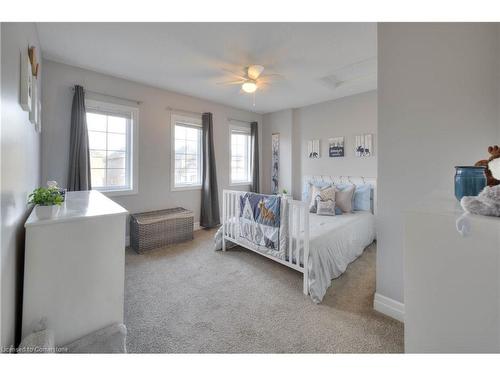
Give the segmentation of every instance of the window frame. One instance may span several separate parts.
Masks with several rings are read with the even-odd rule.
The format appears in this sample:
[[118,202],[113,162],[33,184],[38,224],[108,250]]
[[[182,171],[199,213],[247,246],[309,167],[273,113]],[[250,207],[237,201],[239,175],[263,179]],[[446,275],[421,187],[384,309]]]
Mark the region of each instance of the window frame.
[[[200,190],[202,189],[203,171],[203,166],[202,125],[202,119],[196,117],[178,113],[172,113],[170,121],[171,131],[171,155],[170,182],[171,192],[181,191]],[[175,128],[177,123],[182,123],[200,128],[200,134],[199,145],[200,149],[199,162],[199,171],[200,183],[195,185],[176,185],[175,178]]]
[[91,99],[85,99],[86,112],[92,112],[110,115],[125,116],[123,115],[130,116],[130,129],[126,134],[127,139],[126,144],[130,149],[125,151],[128,158],[128,164],[126,167],[126,172],[129,178],[130,185],[126,188],[120,189],[121,188],[92,187],[92,189],[100,192],[107,196],[121,196],[138,194],[138,144],[139,108],[135,107],[118,104],[101,100]]
[[[229,186],[249,186],[253,184],[252,168],[251,131],[250,126],[244,126],[240,125],[230,124],[229,129],[229,182]],[[248,162],[247,160],[248,168],[248,175],[249,181],[241,181],[233,182],[232,160],[233,155],[232,152],[232,139],[233,131],[236,132],[243,133],[249,136],[248,153]]]

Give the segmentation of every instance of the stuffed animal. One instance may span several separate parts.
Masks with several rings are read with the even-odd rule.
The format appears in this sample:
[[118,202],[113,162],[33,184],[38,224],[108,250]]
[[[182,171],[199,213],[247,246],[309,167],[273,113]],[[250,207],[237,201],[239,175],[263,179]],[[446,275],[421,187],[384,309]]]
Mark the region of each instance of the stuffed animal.
[[489,152],[491,156],[486,160],[481,160],[476,163],[475,166],[485,166],[486,168],[485,172],[487,179],[487,185],[490,186],[495,186],[500,184],[500,177],[496,176],[499,178],[494,178],[489,167],[488,166],[489,162],[490,162],[495,159],[500,158],[500,149],[498,145],[494,145],[496,146],[489,146],[488,148],[488,152]]
[[469,213],[490,216],[500,216],[500,184],[495,186],[486,186],[477,197],[465,196],[461,199],[461,204],[464,210]]
[[488,151],[491,155],[488,161],[483,160],[475,164],[486,166],[486,172],[488,179],[488,186],[485,187],[477,197],[470,197],[466,196],[461,199],[461,204],[464,210],[469,213],[490,216],[496,216],[500,217],[500,149],[497,145],[488,147]]

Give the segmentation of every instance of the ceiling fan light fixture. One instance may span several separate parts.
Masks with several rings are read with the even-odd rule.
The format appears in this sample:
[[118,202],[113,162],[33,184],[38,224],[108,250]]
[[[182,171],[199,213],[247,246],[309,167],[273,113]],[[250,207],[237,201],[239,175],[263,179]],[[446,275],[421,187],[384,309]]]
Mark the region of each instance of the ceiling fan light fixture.
[[243,83],[241,87],[244,92],[249,93],[253,93],[257,90],[257,86],[256,82],[252,81],[247,81]]
[[255,80],[259,77],[264,70],[264,67],[260,65],[251,65],[247,67],[247,75],[250,79]]

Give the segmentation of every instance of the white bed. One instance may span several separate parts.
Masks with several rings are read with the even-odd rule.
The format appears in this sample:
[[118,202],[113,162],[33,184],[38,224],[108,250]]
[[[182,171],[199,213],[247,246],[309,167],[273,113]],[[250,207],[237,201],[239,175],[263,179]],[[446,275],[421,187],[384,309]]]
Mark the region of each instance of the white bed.
[[[264,256],[302,273],[304,278],[303,287],[304,294],[308,294],[316,304],[321,302],[332,280],[340,276],[346,269],[349,264],[362,254],[363,250],[375,240],[375,215],[370,211],[356,211],[334,216],[325,216],[309,213],[307,203],[288,199],[283,201],[281,214],[280,241],[279,250],[272,250],[252,243],[239,236],[239,197],[246,192],[224,190],[223,199],[223,224],[216,236],[216,249],[225,250],[228,244],[236,244],[258,253]],[[338,177],[329,177],[328,181],[321,175],[322,181],[326,182],[331,181],[337,183],[370,183],[374,187],[374,179]],[[315,176],[305,179],[314,182],[319,177]],[[376,196],[373,189],[372,199],[372,212],[373,210],[373,202]],[[304,267],[304,253],[307,260],[307,267]]]
[[309,295],[315,303],[320,303],[331,284],[331,280],[340,276],[346,269],[348,265],[362,254],[364,249],[375,240],[375,216],[370,212],[356,211],[353,213],[334,216],[321,216],[314,214],[309,214],[310,231],[309,240],[310,245],[308,268],[308,283]]

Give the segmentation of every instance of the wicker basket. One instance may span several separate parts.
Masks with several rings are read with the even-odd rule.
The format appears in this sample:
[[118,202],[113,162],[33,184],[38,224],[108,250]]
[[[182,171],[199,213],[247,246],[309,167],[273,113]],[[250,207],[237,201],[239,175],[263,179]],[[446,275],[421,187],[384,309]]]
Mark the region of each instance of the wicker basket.
[[131,214],[130,225],[130,243],[132,248],[138,253],[143,253],[150,250],[193,239],[193,227],[194,217],[193,212],[180,207],[168,209],[136,214]]

